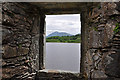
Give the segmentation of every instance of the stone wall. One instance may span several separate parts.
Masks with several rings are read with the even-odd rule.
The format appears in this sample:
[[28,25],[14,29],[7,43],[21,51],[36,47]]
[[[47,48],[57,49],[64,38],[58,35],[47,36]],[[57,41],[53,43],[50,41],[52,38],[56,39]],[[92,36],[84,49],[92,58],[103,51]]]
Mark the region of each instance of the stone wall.
[[[2,3],[2,35],[2,44],[3,48],[2,59],[2,78],[5,79],[13,79],[11,80],[18,79],[26,79],[30,80],[31,79],[46,80],[51,79],[55,80],[57,79],[61,80],[61,79],[65,80],[69,79],[73,80],[75,79],[77,80],[85,78],[120,78],[120,73],[119,75],[120,69],[120,63],[119,65],[120,59],[119,60],[120,54],[120,32],[119,28],[120,24],[120,2],[118,3],[112,3],[108,2],[110,3],[100,3],[99,5],[90,7],[86,6],[81,12],[82,30],[82,49],[81,70],[81,74],[76,74],[64,72],[54,71],[49,71],[47,72],[43,71],[39,71],[40,69],[44,69],[44,59],[43,61],[44,55],[44,48],[45,44],[42,43],[44,43],[45,33],[44,28],[45,18],[45,14],[43,13],[44,9],[38,8],[38,7],[28,3]],[[78,9],[77,12],[79,12]]]
[[86,29],[85,31],[89,34],[85,34],[85,38],[87,35],[87,38],[85,42],[85,45],[88,45],[85,48],[85,52],[84,69],[85,70],[84,75],[87,74],[87,77],[90,78],[120,78],[120,63],[119,65],[120,59],[120,25],[120,2],[115,3],[107,2],[109,3],[105,2],[107,3],[102,3],[97,6],[95,6],[95,8],[88,9],[88,10],[85,22]]
[[54,70],[41,70],[37,72],[36,75],[35,80],[78,80],[83,79],[80,75],[79,73],[74,73],[66,71]]
[[12,80],[18,78],[23,79],[27,78],[25,77],[31,78],[33,77],[34,71],[39,70],[39,30],[40,18],[39,13],[40,11],[36,8],[38,7],[33,6],[28,3],[2,3],[2,32],[3,30],[2,41],[3,50],[2,57],[2,75],[3,79],[7,79],[12,78]]

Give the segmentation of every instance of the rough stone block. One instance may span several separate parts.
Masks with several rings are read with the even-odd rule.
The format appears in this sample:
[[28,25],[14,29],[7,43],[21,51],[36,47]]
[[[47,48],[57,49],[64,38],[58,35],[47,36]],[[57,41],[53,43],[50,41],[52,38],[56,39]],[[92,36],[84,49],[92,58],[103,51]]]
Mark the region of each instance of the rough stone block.
[[4,53],[3,54],[3,58],[7,58],[16,57],[28,54],[29,50],[28,48],[19,47],[19,48],[7,46],[5,46],[3,47]]

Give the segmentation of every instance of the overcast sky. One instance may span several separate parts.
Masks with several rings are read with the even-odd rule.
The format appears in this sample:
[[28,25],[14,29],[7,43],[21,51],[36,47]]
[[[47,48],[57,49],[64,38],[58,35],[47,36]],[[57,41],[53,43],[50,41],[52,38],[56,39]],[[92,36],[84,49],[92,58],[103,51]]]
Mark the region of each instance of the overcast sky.
[[81,25],[80,18],[80,14],[70,14],[68,15],[46,15],[46,35],[50,35],[49,34],[56,31],[61,32],[66,32],[74,35],[82,32],[80,32],[81,30]]

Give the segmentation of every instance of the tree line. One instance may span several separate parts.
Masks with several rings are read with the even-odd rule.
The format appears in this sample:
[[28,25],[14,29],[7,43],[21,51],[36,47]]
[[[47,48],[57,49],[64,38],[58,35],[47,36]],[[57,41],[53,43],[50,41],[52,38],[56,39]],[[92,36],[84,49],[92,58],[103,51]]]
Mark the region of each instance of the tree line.
[[80,43],[81,41],[81,35],[79,34],[71,36],[60,36],[62,37],[58,36],[54,36],[46,38],[46,42],[58,42],[71,43]]

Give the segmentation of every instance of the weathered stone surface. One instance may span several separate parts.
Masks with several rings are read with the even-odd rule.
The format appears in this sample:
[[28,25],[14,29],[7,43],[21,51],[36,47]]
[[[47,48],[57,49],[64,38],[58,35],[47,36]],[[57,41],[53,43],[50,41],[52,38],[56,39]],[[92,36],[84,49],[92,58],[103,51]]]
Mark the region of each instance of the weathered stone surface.
[[[62,3],[59,5],[55,3],[50,3],[50,5],[48,5],[44,3],[39,3],[40,5],[38,7],[28,3],[9,3],[5,2],[7,3],[2,3],[2,25],[3,31],[2,29],[3,34],[2,37],[3,51],[2,55],[3,55],[2,65],[3,69],[3,79],[13,79],[36,80],[34,79],[43,80],[77,80],[84,78],[83,80],[89,78],[120,78],[120,74],[119,76],[120,71],[119,67],[120,67],[119,61],[120,53],[120,32],[115,33],[114,29],[115,31],[116,24],[120,23],[120,2],[117,3],[111,2],[100,3],[100,4],[96,6],[92,5],[95,3],[83,3],[88,5],[82,5],[84,10],[79,9],[80,5],[77,9],[76,13],[82,11],[82,22],[82,48],[83,50],[82,55],[84,55],[82,59],[81,66],[82,64],[82,76],[79,75],[81,74],[75,74],[67,72],[62,72],[51,70],[47,71],[47,72],[43,71],[39,71],[40,66],[43,62],[42,61],[41,63],[39,58],[43,58],[45,56],[40,56],[40,48],[39,46],[41,41],[39,41],[40,35],[42,35],[41,39],[42,38],[44,33],[42,28],[45,25],[40,23],[42,16],[40,16],[44,14],[44,11],[47,13],[44,9],[42,9],[43,11],[41,11],[41,5],[47,5],[47,7],[46,6],[42,6],[42,8],[44,8],[48,9],[49,12],[48,13],[52,14],[61,12],[62,13],[73,13],[74,11],[71,5],[70,11],[69,9],[68,11],[65,4],[69,4],[70,3]],[[52,4],[55,4],[54,7],[57,6],[59,7],[59,10],[55,9],[52,9],[52,7],[48,7]],[[74,3],[74,7],[78,6],[80,4],[78,3]],[[64,11],[60,6],[61,4],[64,5]],[[45,44],[40,44],[43,45]]]
[[[119,66],[120,66],[119,62],[120,52],[120,45],[119,40],[120,42],[119,31],[117,34],[115,31],[116,25],[120,22],[119,20],[120,16],[120,12],[118,6],[119,8],[120,3],[111,3],[107,2],[105,3],[101,3],[100,8],[94,7],[89,13],[89,15],[87,19],[89,20],[89,31],[88,29],[89,37],[88,35],[89,41],[86,41],[86,43],[88,42],[89,47],[85,47],[88,49],[86,49],[87,53],[86,51],[85,69],[86,67],[85,71],[87,72],[88,77],[97,78],[112,78],[110,77],[116,78],[120,78],[120,74],[119,76],[120,71]],[[88,24],[84,25],[87,26]],[[118,26],[120,26],[119,24]],[[90,64],[92,65],[89,65]]]
[[31,54],[29,54],[29,59],[32,59],[31,65],[30,65],[33,69],[38,70],[39,70],[39,63],[40,65],[39,60],[39,35],[35,35],[37,36],[32,37],[32,43],[30,47]]
[[[10,68],[3,68],[2,71],[2,75],[3,79],[7,79],[11,78],[16,76],[16,77],[25,73],[26,71],[27,73],[28,67],[24,66],[18,66],[20,67]],[[15,78],[13,78],[13,79],[14,79]]]
[[[36,69],[37,68],[35,66],[39,67],[38,63],[39,59],[39,34],[39,21],[40,23],[38,16],[39,11],[36,6],[29,5],[29,3],[9,3],[5,2],[7,3],[3,3],[2,12],[3,13],[2,18],[2,29],[3,27],[2,33],[3,33],[2,37],[3,51],[2,55],[3,61],[2,59],[3,75],[3,79],[11,79],[15,80],[18,79],[33,80],[35,73],[33,76],[32,71],[33,73]],[[38,37],[35,38],[36,35],[38,35]],[[36,54],[38,58],[36,59]],[[36,64],[36,61],[38,62]]]
[[114,77],[112,76],[116,77],[119,77],[120,76],[119,72],[120,74],[120,66],[119,61],[120,63],[119,54],[120,56],[119,51],[117,54],[117,52],[113,54],[111,54],[109,55],[111,59],[112,60],[108,59],[106,59],[110,61],[109,62],[106,66],[105,69],[106,72],[105,73],[110,77]]
[[19,48],[7,46],[4,46],[3,48],[4,52],[2,56],[4,58],[9,58],[21,56],[28,54],[29,50],[29,48],[19,47]]
[[107,78],[107,77],[103,71],[93,71],[92,74],[91,78],[92,76],[93,80],[94,78],[98,79],[102,78],[103,79]]
[[71,79],[72,80],[76,79],[77,80],[82,79],[82,76],[81,78],[79,73],[74,73],[65,71],[55,70],[41,70],[37,72],[36,77],[37,80],[45,80],[49,79],[56,80],[56,79],[61,80],[67,80]]

